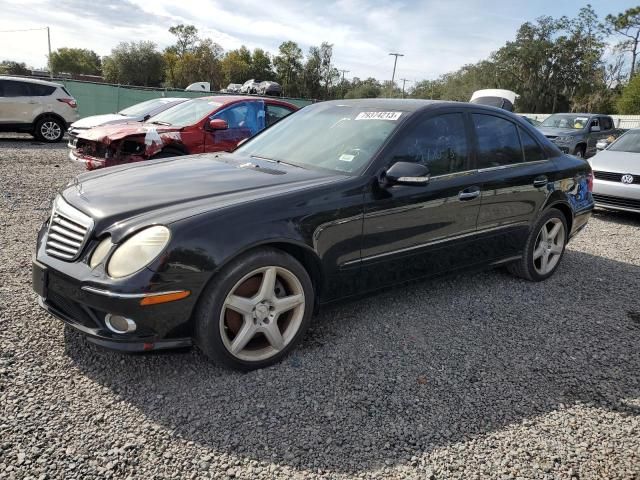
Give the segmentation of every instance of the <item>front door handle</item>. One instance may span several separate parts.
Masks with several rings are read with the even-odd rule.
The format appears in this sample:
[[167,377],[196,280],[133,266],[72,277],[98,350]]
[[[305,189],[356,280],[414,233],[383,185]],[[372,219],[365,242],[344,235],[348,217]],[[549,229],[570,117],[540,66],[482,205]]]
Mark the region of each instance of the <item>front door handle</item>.
[[547,176],[543,175],[540,176],[535,178],[533,182],[533,186],[537,188],[546,186],[548,184],[548,180]]
[[472,186],[472,187],[465,188],[465,189],[459,192],[458,197],[460,201],[467,201],[472,200],[480,196],[480,188],[476,186]]

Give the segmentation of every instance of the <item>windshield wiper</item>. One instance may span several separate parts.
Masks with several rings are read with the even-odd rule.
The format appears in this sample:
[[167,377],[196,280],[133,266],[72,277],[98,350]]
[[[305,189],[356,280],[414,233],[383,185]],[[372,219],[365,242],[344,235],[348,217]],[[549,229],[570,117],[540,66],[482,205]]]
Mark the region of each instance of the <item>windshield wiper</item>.
[[274,163],[279,164],[283,164],[305,169],[299,165],[276,159],[273,159],[257,155],[250,155],[251,158],[254,158],[268,161]]
[[158,121],[150,121],[152,122],[148,122],[148,123],[160,125],[171,126],[172,124],[168,122]]

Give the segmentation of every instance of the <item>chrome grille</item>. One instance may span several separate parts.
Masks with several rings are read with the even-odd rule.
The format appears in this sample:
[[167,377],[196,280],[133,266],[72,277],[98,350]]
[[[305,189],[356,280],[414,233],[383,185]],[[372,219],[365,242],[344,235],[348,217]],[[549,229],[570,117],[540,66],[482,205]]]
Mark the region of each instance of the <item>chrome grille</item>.
[[72,261],[77,259],[81,253],[84,247],[93,227],[93,220],[88,216],[73,207],[63,200],[59,195],[55,201],[49,224],[46,241],[46,251],[48,255],[68,261]]

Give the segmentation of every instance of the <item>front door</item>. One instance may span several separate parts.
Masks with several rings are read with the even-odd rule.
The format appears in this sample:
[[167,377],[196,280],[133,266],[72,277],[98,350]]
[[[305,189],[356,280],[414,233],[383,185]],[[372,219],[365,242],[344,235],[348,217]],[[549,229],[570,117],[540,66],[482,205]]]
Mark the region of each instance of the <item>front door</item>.
[[227,121],[228,128],[224,130],[208,130],[205,124],[205,152],[230,151],[234,150],[241,141],[249,138],[265,128],[265,113],[264,102],[260,100],[248,101],[234,104],[212,115],[209,120],[220,119]]
[[413,186],[405,185],[381,186],[376,182],[365,196],[362,252],[361,256],[362,276],[366,289],[451,270],[473,262],[473,248],[467,248],[474,235],[480,204],[480,191],[476,179],[476,172],[471,169],[470,142],[464,114],[453,110],[446,113],[430,114],[416,121],[391,147],[388,155],[384,155],[383,163],[388,167],[399,161],[422,163],[429,168],[431,178],[427,185]]
[[476,143],[478,176],[478,181],[481,186],[482,199],[478,221],[478,236],[488,240],[484,242],[487,258],[502,259],[519,254],[525,241],[532,221],[539,213],[551,191],[554,179],[553,164],[533,136],[527,132],[525,128],[502,116],[483,113],[473,113],[471,116]]

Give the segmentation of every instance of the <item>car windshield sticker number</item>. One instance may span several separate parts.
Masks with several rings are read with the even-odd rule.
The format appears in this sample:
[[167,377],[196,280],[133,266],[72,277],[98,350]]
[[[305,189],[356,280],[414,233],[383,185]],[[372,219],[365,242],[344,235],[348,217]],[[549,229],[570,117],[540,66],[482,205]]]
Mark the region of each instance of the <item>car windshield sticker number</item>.
[[402,112],[361,112],[356,116],[355,120],[387,120],[396,121],[401,117]]

